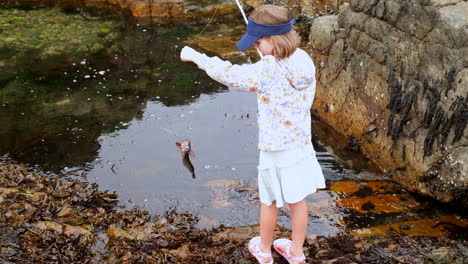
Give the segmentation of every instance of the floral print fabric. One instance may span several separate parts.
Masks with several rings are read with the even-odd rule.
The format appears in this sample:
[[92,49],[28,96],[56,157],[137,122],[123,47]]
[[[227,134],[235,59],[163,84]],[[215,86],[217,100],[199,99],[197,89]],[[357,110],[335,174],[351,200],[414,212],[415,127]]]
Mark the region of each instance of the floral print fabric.
[[302,147],[311,143],[311,120],[310,109],[312,105],[315,93],[315,66],[309,55],[301,49],[297,49],[288,59],[278,60],[270,55],[264,56],[259,62],[252,64],[234,65],[217,57],[209,57],[204,54],[199,54],[192,60],[212,78],[232,88],[256,93],[258,105],[259,149],[263,151],[276,151]]

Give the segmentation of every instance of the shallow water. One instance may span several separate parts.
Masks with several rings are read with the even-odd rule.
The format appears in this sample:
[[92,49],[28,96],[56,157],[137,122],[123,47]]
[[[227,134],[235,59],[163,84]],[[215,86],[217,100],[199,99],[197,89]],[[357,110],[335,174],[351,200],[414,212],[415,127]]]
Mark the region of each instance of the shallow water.
[[[199,226],[208,227],[217,225],[240,226],[257,224],[259,203],[256,197],[256,168],[258,156],[255,95],[229,89],[211,80],[193,64],[179,62],[179,53],[184,41],[199,32],[199,27],[148,28],[141,26],[128,26],[117,44],[118,50],[89,59],[75,58],[59,72],[28,75],[20,74],[14,79],[1,83],[0,155],[8,154],[13,159],[60,175],[86,178],[90,182],[97,182],[101,188],[118,192],[123,207],[139,206],[153,213],[160,214],[172,208],[193,213],[200,218]],[[405,210],[384,213],[377,211],[362,221],[363,216],[348,210],[354,201],[338,202],[344,198],[340,191],[322,190],[308,197],[310,216],[309,234],[322,235],[335,234],[349,226],[354,229],[394,222]],[[340,180],[378,181],[384,178],[375,173],[364,157],[343,150],[346,143],[330,140],[333,135],[327,132],[326,126],[317,121],[313,123],[314,144],[318,159],[329,185]],[[183,165],[175,143],[187,138],[191,140],[196,157],[191,159],[197,176],[193,177]],[[289,227],[287,209],[281,209],[278,223]],[[434,216],[445,215],[438,211],[430,210]],[[13,90],[22,92],[6,93]]]

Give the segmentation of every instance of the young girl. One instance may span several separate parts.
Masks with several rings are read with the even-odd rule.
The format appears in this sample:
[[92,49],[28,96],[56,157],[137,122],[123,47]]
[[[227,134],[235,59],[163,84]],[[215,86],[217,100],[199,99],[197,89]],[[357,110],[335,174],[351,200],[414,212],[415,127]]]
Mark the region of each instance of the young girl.
[[[309,55],[299,47],[300,37],[292,27],[295,21],[289,18],[288,8],[270,5],[266,5],[258,8],[250,15],[246,33],[237,45],[239,50],[245,50],[253,45],[263,54],[263,58],[255,64],[233,65],[216,57],[209,57],[188,47],[182,49],[181,60],[194,62],[212,78],[228,86],[245,91],[256,92],[258,104],[259,150],[258,181],[261,205],[260,216],[260,236],[252,238],[249,244],[249,250],[259,263],[272,263],[271,246],[292,264],[305,263],[305,257],[303,253],[303,245],[307,231],[308,217],[307,205],[304,199],[308,195],[315,192],[317,188],[325,188],[325,181],[311,142],[311,116],[310,111],[315,93],[315,66]],[[283,238],[273,241],[273,234],[277,221],[277,208],[282,207],[285,202],[289,205],[292,218],[292,240]]]

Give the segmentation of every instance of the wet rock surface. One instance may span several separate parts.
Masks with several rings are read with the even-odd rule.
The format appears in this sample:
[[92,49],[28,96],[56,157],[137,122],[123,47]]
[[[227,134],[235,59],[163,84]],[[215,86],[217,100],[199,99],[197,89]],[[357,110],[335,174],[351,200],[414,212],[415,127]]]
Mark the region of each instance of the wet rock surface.
[[356,150],[364,153],[388,175],[410,190],[419,192],[445,202],[457,201],[467,205],[466,192],[468,185],[467,170],[467,95],[467,49],[468,5],[466,1],[410,1],[402,2],[387,0],[374,1],[353,1],[343,7],[338,15],[315,18],[310,31],[310,44],[318,72],[318,86],[314,108],[319,116],[341,134],[349,136]]
[[102,14],[106,15],[111,14],[118,16],[125,16],[138,22],[151,23],[171,23],[183,18],[184,12],[184,4],[182,0],[150,0],[91,0],[64,0],[60,1],[52,0],[23,0],[15,1],[7,0],[0,3],[0,7],[21,7],[25,8],[44,7],[57,7],[64,10],[72,12],[81,11],[91,12],[95,14]]
[[[5,263],[192,263],[255,263],[246,247],[248,240],[259,233],[258,226],[232,227],[219,226],[208,230],[194,227],[199,219],[191,214],[171,210],[162,215],[152,215],[138,208],[119,209],[116,194],[98,190],[98,186],[74,179],[40,175],[30,172],[22,165],[17,165],[9,161],[2,161],[0,167],[0,262]],[[351,228],[334,236],[309,236],[305,244],[305,251],[310,263],[465,263],[468,257],[468,245],[466,234],[468,223],[467,219],[450,216],[442,216],[430,223],[433,229],[426,233],[410,233],[409,230],[426,228],[419,222],[405,222],[380,233],[363,232],[361,228],[350,233]],[[391,194],[399,191],[395,184],[387,182],[338,182],[330,186],[330,191],[343,198]],[[214,187],[225,186],[241,192],[250,192],[252,199],[256,199],[255,191],[237,181],[214,181],[207,184]],[[274,237],[290,236],[290,231],[278,226]],[[277,264],[287,262],[274,252],[274,257]],[[374,215],[390,213],[375,207]],[[338,198],[337,203],[339,207],[347,207]],[[364,215],[360,210],[355,210],[355,214]]]
[[[216,1],[198,0],[84,0],[5,0],[0,5],[0,7],[19,7],[28,9],[39,7],[57,7],[68,12],[89,13],[100,15],[111,15],[115,17],[124,17],[135,23],[156,25],[160,24],[187,23],[205,23],[215,21],[225,22],[234,20],[239,21],[244,21],[235,2],[223,0]],[[247,14],[255,8],[263,4],[280,4],[287,7],[293,16],[308,25],[317,17],[332,14],[337,14],[341,5],[350,1],[349,0],[293,1],[283,1],[275,3],[259,0],[240,0],[241,4]]]
[[104,16],[109,16],[125,18],[135,23],[144,24],[170,24],[184,22],[205,22],[213,20],[220,20],[231,19],[239,14],[238,9],[236,4],[230,1],[218,0],[220,1],[164,0],[59,0],[14,0],[16,1],[7,0],[0,3],[0,7],[19,7],[27,9],[41,7],[57,7],[67,12],[88,13]]

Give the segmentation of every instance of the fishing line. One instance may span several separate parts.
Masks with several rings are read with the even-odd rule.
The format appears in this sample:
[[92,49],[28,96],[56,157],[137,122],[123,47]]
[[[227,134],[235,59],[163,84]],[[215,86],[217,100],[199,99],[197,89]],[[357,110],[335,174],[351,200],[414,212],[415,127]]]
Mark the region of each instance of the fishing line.
[[[218,10],[221,2],[221,0],[218,0],[218,2],[216,6],[215,11],[210,19],[203,29],[200,32],[189,44],[190,45],[196,40],[197,40],[207,27],[212,21]],[[238,7],[241,12],[242,15],[246,24],[247,26],[248,24],[248,20],[246,15],[243,9],[241,4],[240,4],[239,0],[235,0]],[[262,57],[263,59],[263,55],[258,48],[256,49],[261,59]]]
[[199,38],[199,37],[204,31],[212,21],[215,16],[216,15],[220,5],[221,1],[222,0],[218,0],[218,2],[216,6],[215,10],[213,14],[206,25],[204,27],[200,32],[189,44],[190,45],[196,40]]

